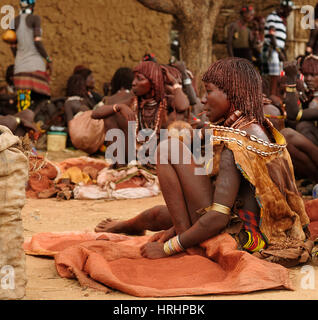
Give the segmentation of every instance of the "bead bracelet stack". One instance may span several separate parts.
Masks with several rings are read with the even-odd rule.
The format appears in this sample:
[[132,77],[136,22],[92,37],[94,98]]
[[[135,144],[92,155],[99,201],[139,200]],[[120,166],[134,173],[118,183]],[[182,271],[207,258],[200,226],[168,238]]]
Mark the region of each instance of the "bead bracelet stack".
[[180,238],[179,235],[171,239],[166,242],[165,241],[164,247],[164,251],[167,256],[170,256],[175,254],[178,253],[185,251],[185,250],[182,246],[180,242]]

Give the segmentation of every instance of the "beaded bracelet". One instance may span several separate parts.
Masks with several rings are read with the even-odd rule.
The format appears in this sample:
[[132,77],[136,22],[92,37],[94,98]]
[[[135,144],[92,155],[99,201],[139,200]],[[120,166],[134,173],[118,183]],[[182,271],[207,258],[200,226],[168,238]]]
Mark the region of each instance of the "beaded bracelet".
[[300,121],[303,114],[303,109],[300,109],[297,115],[296,120],[296,121]]
[[213,204],[210,209],[212,212],[212,210],[214,211],[218,211],[216,212],[222,213],[226,215],[230,215],[231,213],[231,208],[228,207],[217,203],[213,203]]
[[187,78],[183,80],[183,84],[185,85],[189,85],[192,84],[192,80],[189,78]]
[[113,111],[116,113],[120,112],[119,111],[117,108],[118,104],[114,104],[113,107]]
[[285,91],[289,93],[293,93],[297,91],[296,87],[291,87],[287,86],[285,89]]
[[181,244],[180,241],[179,236],[177,236],[165,242],[164,247],[164,251],[167,256],[170,256],[175,254],[178,253],[185,251],[185,250]]
[[173,86],[174,91],[175,90],[179,88],[182,89],[182,85],[178,84],[180,83],[175,83]]

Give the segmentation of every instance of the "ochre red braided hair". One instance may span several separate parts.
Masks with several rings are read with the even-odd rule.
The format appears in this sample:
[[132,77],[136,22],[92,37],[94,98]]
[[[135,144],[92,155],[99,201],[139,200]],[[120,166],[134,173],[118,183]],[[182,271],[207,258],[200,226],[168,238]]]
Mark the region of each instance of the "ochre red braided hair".
[[238,110],[242,112],[247,119],[251,120],[255,119],[261,126],[264,122],[263,102],[262,83],[260,74],[250,62],[246,59],[229,57],[229,58],[221,59],[212,64],[202,78],[203,82],[212,83],[226,94],[230,104],[230,113],[225,116],[230,116],[234,111]]
[[303,60],[303,61],[301,65],[301,70],[303,74],[313,74],[317,75],[318,73],[318,56],[310,55]]
[[158,63],[150,61],[143,61],[132,70],[136,73],[137,72],[142,74],[151,82],[153,90],[154,90],[154,98],[158,103],[164,99],[165,97],[164,77],[162,71],[161,67]]

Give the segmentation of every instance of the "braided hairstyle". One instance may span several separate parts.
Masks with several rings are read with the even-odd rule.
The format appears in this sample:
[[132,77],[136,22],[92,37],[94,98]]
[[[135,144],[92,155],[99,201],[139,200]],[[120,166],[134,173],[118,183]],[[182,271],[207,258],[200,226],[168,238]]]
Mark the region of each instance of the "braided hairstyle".
[[242,112],[247,119],[251,120],[255,119],[261,126],[264,122],[262,80],[260,74],[248,60],[241,58],[231,57],[229,58],[221,59],[212,64],[204,75],[201,81],[208,83],[212,83],[226,94],[230,104],[230,111],[227,116],[231,115],[234,111],[238,110]]
[[152,84],[152,88],[154,91],[154,98],[158,103],[164,100],[165,96],[164,76],[160,65],[157,63],[150,61],[143,61],[137,66],[133,69],[134,74],[135,73],[140,73],[144,75],[150,82]]
[[302,60],[300,64],[301,64],[301,70],[303,74],[313,74],[317,75],[318,73],[318,56],[312,55],[312,54],[308,56],[307,56],[303,59]]
[[76,96],[85,97],[86,95],[86,83],[85,79],[82,75],[78,74],[74,74],[68,79],[66,91],[66,95],[67,97]]
[[131,90],[134,77],[134,75],[132,69],[126,67],[122,67],[118,69],[117,69],[111,80],[111,95],[113,95],[121,89],[123,88],[129,90]]

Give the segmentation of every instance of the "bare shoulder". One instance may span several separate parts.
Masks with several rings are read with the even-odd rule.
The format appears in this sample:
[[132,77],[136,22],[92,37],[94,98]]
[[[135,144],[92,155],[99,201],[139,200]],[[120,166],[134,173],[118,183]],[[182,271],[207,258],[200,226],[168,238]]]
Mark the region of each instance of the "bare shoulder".
[[263,110],[264,108],[264,113],[267,114],[268,114],[272,115],[277,116],[281,115],[281,110],[280,112],[279,108],[272,104],[265,104]]
[[248,126],[244,129],[246,131],[248,135],[253,135],[265,141],[270,142],[271,142],[270,139],[264,130],[260,125],[256,124],[252,124]]
[[309,107],[312,108],[318,108],[318,98],[315,98],[310,102]]

